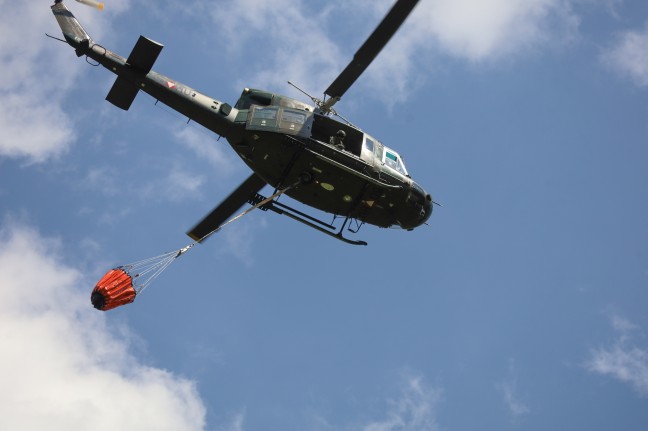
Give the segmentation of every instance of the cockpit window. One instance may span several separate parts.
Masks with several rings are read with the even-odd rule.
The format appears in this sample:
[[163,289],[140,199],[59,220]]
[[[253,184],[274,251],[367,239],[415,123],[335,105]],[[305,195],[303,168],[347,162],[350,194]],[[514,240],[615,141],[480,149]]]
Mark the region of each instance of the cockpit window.
[[274,120],[277,116],[278,108],[274,107],[257,107],[254,111],[254,116],[255,118],[266,119],[266,120],[270,119]]
[[294,123],[299,124],[304,124],[304,123],[306,119],[306,114],[300,112],[290,111],[284,110],[282,114],[282,121]]
[[402,160],[398,154],[388,149],[385,149],[385,157],[384,161],[385,165],[391,168],[404,175],[408,175],[404,165]]

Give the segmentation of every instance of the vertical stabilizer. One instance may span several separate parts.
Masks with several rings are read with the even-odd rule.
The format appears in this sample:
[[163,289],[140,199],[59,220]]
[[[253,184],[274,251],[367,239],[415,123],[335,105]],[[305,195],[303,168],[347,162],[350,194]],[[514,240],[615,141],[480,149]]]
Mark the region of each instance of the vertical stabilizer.
[[77,49],[77,53],[79,56],[83,54],[82,50],[86,50],[89,48],[91,38],[67,7],[62,2],[58,2],[51,6],[51,8],[66,40],[73,48]]

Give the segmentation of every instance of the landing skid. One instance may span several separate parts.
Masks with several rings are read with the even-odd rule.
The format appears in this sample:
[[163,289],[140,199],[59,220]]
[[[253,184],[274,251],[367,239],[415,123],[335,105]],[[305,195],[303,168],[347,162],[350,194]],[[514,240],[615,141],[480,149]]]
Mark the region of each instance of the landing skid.
[[[366,246],[367,242],[359,240],[352,240],[343,236],[343,231],[350,217],[346,217],[341,229],[336,233],[336,227],[286,205],[276,201],[271,201],[258,208],[264,211],[270,210],[278,214],[283,215],[306,225],[320,232],[346,243],[353,245],[361,245]],[[267,198],[257,193],[247,202],[252,205],[256,205]]]

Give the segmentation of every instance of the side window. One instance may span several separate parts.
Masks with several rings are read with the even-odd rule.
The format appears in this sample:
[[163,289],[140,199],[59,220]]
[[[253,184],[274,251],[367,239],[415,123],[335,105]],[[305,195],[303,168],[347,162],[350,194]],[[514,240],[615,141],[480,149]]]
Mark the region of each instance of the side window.
[[274,107],[268,107],[254,106],[251,112],[251,118],[247,127],[258,130],[268,129],[267,128],[273,129],[277,127],[278,108]]
[[393,169],[398,170],[398,156],[393,153],[389,151],[386,151],[385,156],[385,164]]
[[302,111],[293,110],[288,108],[283,108],[280,117],[279,128],[288,131],[299,132],[302,128],[305,122],[307,117],[306,112]]
[[383,160],[383,147],[381,144],[377,144],[375,153],[376,157],[381,164]]
[[306,116],[304,113],[284,110],[282,114],[282,119],[281,117],[282,122],[294,123],[299,124],[303,124],[305,121]]
[[366,138],[365,142],[365,146],[367,150],[371,153],[375,152],[374,151],[374,142],[372,139],[368,138]]
[[398,172],[404,175],[408,175],[405,169],[402,161],[397,154],[389,150],[386,150],[385,155],[385,164],[389,167]]
[[254,110],[254,118],[264,119],[269,120],[267,119],[275,120],[277,115],[278,109],[273,107],[267,108],[262,108],[260,107]]

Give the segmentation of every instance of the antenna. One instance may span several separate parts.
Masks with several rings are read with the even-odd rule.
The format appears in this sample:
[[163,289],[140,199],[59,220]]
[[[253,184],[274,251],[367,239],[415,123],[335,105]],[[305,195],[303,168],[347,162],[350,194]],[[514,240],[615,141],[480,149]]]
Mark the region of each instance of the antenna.
[[287,81],[289,85],[293,86],[295,88],[302,93],[308,97],[316,104],[318,108],[321,108],[324,103],[322,100],[312,96],[304,90],[299,87],[295,84],[290,81]]
[[338,97],[333,97],[329,99],[324,101],[318,98],[313,96],[290,81],[286,82],[308,97],[315,103],[318,109],[319,113],[326,115],[333,115],[341,119],[349,125],[357,129],[357,127],[331,107],[341,99]]

